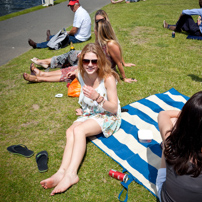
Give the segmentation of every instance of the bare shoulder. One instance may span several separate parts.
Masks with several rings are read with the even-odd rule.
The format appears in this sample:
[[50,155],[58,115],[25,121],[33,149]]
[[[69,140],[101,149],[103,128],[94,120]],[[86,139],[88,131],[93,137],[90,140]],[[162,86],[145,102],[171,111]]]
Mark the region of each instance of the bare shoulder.
[[112,76],[108,76],[107,79],[106,77],[104,81],[105,85],[106,88],[110,86],[113,86],[114,83],[116,87],[116,81],[113,75],[110,75]]
[[118,44],[117,46],[116,42],[111,40],[111,42],[110,40],[107,44],[108,49],[114,49],[112,50],[116,49],[119,49]]

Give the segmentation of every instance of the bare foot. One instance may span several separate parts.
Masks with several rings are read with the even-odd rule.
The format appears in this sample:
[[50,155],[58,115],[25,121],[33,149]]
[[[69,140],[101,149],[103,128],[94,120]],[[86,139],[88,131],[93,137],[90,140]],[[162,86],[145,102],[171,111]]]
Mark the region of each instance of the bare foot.
[[37,68],[34,66],[34,63],[31,63],[30,68],[31,75],[40,76],[41,76],[42,72]]
[[59,183],[54,189],[51,193],[52,196],[58,193],[61,193],[65,191],[70,187],[75,184],[78,183],[79,179],[78,175],[66,174],[65,175],[61,181]]
[[54,175],[49,178],[46,179],[40,182],[40,184],[41,184],[43,188],[48,189],[48,188],[52,188],[58,185],[59,182],[63,179],[64,175],[64,171],[57,171]]
[[48,68],[49,65],[44,63],[43,60],[37,59],[39,58],[33,57],[35,58],[31,59],[31,61],[38,65],[39,65],[45,68]]

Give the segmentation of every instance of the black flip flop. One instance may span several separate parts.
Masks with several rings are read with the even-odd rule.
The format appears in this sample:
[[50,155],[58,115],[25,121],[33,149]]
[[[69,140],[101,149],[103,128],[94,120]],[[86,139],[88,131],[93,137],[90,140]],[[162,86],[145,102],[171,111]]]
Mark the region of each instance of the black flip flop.
[[34,152],[28,149],[25,145],[21,144],[17,145],[12,145],[7,148],[7,150],[11,153],[20,155],[28,158],[32,156],[34,153]]
[[43,151],[39,152],[36,156],[36,160],[38,167],[39,172],[46,172],[48,169],[48,164],[47,166],[48,160],[48,155],[47,151]]

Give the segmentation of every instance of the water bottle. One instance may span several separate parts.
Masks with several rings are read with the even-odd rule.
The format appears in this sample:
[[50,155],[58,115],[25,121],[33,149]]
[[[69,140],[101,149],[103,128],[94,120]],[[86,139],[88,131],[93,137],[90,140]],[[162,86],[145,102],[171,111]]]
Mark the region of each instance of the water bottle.
[[75,50],[75,49],[72,42],[70,44],[70,51]]

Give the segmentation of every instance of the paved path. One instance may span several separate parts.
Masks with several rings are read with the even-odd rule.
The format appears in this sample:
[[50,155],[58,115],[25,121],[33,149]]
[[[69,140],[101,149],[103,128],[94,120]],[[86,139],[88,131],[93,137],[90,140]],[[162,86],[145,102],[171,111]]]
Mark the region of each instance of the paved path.
[[[45,41],[46,37],[46,30],[50,29],[52,34],[54,34],[64,27],[65,28],[72,26],[74,13],[71,10],[67,5],[69,1],[67,1],[62,3],[36,11],[26,14],[9,19],[4,21],[0,21],[0,66],[7,63],[12,59],[22,54],[31,49],[27,42],[29,38],[33,39],[34,41],[39,42]],[[95,11],[110,3],[110,0],[80,0],[80,4],[90,13]]]

